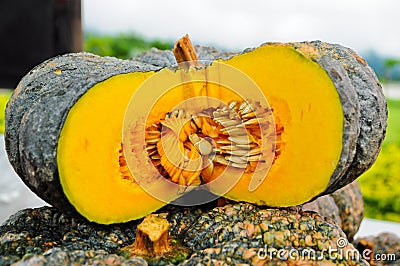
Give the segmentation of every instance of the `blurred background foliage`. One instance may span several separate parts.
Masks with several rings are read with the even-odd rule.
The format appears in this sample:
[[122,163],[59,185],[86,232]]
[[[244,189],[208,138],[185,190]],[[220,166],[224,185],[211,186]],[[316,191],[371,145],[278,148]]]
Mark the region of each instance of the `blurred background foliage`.
[[[358,179],[361,186],[365,201],[365,207],[366,217],[400,222],[400,100],[388,99],[389,117],[386,137],[383,143],[382,149],[375,164],[364,174]],[[148,40],[136,34],[98,35],[92,33],[86,35],[84,45],[85,51],[91,52],[103,56],[112,56],[124,59],[130,58],[145,50],[155,47],[159,49],[171,49],[173,45],[172,41],[158,40]],[[382,82],[396,82],[400,81],[400,59],[388,58],[382,57],[373,52],[369,52],[361,54],[375,71]],[[10,92],[0,92],[0,133],[4,132],[4,112],[7,100],[9,99]]]
[[92,33],[85,36],[84,49],[88,52],[103,56],[111,56],[123,59],[127,59],[133,57],[139,53],[147,50],[153,47],[155,47],[161,50],[172,49],[173,44],[172,42],[157,40],[147,40],[139,35],[134,33],[128,34],[106,35],[97,35]]
[[0,133],[1,135],[4,131],[4,116],[7,100],[8,102],[9,96],[12,94],[9,92],[5,92],[7,91],[1,92],[0,90]]
[[365,213],[366,217],[400,222],[400,100],[392,100],[388,99],[388,124],[386,136],[380,153],[374,165],[358,179],[361,187],[365,203]]

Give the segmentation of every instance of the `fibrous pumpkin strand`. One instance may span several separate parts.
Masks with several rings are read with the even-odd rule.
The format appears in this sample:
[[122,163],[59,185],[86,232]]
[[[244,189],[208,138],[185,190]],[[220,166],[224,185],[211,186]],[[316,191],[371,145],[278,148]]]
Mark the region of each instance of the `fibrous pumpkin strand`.
[[[281,152],[281,138],[276,135],[278,131],[279,136],[283,131],[283,125],[275,125],[272,110],[268,108],[262,108],[259,103],[255,103],[231,101],[226,106],[215,108],[209,108],[199,113],[189,114],[184,109],[174,110],[166,114],[159,122],[148,127],[146,133],[146,149],[155,167],[167,178],[173,182],[183,186],[193,186],[208,182],[213,173],[215,165],[228,166],[243,169],[247,172],[254,171],[259,163],[265,163],[263,153],[275,153],[275,160],[278,155],[277,151]],[[268,144],[262,141],[262,134],[267,135]]]
[[119,169],[123,179],[128,180],[134,182],[134,179],[131,174],[128,167],[125,156],[124,157],[123,148],[121,144],[121,147],[119,151],[119,161],[120,169]]

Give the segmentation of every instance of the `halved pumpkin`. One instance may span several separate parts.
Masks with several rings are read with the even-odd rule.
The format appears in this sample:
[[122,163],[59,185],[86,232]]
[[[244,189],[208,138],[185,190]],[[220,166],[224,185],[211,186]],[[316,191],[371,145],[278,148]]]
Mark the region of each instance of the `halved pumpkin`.
[[[132,60],[125,61],[82,53],[59,56],[42,63],[23,78],[7,106],[6,143],[10,160],[17,172],[28,186],[46,201],[69,213],[78,213],[90,220],[100,223],[123,222],[145,216],[181,196],[180,187],[203,185],[214,193],[231,199],[273,206],[292,206],[304,203],[320,195],[332,192],[351,182],[375,161],[385,132],[387,115],[386,102],[376,77],[363,60],[342,46],[313,42],[286,44],[266,44],[238,55],[222,55],[203,47],[198,49],[200,55],[224,57],[207,66],[190,70],[161,68],[159,63],[168,65],[169,52],[150,52]],[[245,129],[250,139],[243,142],[233,135],[225,135],[234,128],[227,125],[228,118],[218,119],[226,110],[237,115],[227,115],[238,121],[235,126]],[[245,88],[241,78],[232,77],[232,72],[239,73],[255,84],[260,94],[252,88]],[[261,114],[260,119],[250,121],[252,113]],[[153,186],[164,196],[151,195]],[[151,83],[155,91],[142,90]],[[202,99],[179,104],[198,96]],[[168,139],[168,144],[162,143],[162,137]],[[230,141],[229,148],[222,146]],[[141,182],[149,184],[146,188]]]

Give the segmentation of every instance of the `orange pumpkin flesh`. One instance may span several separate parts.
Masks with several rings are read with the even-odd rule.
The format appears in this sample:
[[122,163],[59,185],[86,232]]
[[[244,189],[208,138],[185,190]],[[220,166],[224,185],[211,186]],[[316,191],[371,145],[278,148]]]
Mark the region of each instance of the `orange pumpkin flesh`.
[[153,74],[136,72],[112,77],[101,83],[95,85],[86,93],[79,100],[70,111],[64,125],[59,139],[57,160],[59,169],[60,180],[65,194],[77,211],[89,220],[105,224],[127,221],[143,217],[145,213],[149,213],[162,207],[165,203],[157,200],[145,192],[131,180],[127,180],[121,172],[119,161],[119,152],[121,148],[122,136],[122,125],[126,107],[132,94],[140,83]]

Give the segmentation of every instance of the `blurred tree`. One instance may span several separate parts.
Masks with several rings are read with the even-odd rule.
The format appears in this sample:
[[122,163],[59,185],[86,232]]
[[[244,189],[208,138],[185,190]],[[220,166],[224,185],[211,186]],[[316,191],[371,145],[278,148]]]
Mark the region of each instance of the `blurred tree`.
[[398,72],[400,68],[400,59],[389,58],[389,59],[384,60],[385,74],[384,76],[386,81],[400,80],[400,73],[398,73]]
[[163,50],[172,48],[172,42],[158,40],[148,41],[136,34],[133,33],[129,34],[119,34],[114,36],[104,35],[88,34],[85,39],[84,46],[84,50],[98,55],[105,56],[112,56],[123,59],[127,59],[132,57],[141,52],[149,49],[153,47]]

